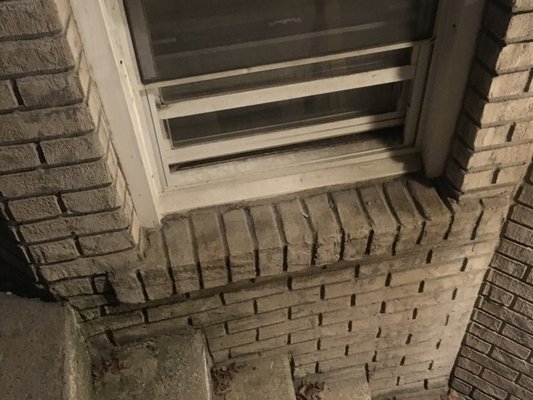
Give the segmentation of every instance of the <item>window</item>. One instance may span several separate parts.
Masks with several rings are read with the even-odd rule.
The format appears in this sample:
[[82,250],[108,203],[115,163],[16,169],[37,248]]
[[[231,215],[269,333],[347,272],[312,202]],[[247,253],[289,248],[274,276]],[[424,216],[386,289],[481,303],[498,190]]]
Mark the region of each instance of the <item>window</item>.
[[254,0],[71,0],[86,53],[109,121],[118,156],[141,214],[153,202],[148,221],[155,221],[165,214],[186,209],[389,176],[424,169],[430,177],[440,175],[463,95],[483,7],[483,0],[460,0],[452,2],[433,0]]
[[[414,144],[417,121],[420,111],[420,98],[424,88],[430,54],[429,43],[433,35],[437,0],[275,0],[267,2],[256,0],[124,0],[143,83],[154,99],[152,113],[159,126],[162,157],[169,174],[214,163],[307,148],[313,143],[319,148],[332,145],[327,140],[361,143],[362,151],[372,143],[374,148]],[[396,140],[389,140],[392,132],[396,134]]]

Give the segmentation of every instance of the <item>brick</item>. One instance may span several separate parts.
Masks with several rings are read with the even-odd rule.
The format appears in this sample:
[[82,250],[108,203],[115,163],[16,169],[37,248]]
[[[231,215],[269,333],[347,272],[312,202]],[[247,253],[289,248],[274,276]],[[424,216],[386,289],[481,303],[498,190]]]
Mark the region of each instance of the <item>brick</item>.
[[63,261],[71,260],[77,258],[79,254],[73,240],[69,239],[65,240],[35,245],[29,247],[31,255],[34,261],[39,264],[46,264]]
[[0,37],[4,39],[9,38],[23,38],[40,34],[59,33],[65,25],[70,14],[70,8],[68,2],[63,0],[56,0],[52,1],[42,0],[24,0],[20,1],[5,1],[0,4]]
[[501,273],[494,271],[489,278],[490,282],[491,282],[498,286],[506,288],[510,292],[516,294],[526,299],[526,300],[533,301],[533,293],[531,290],[531,286]]
[[502,400],[506,398],[507,394],[505,391],[490,383],[461,368],[455,368],[455,374],[458,378],[468,382],[472,384],[476,387],[482,387],[484,391],[497,399]]
[[531,156],[531,146],[528,142],[527,144],[521,144],[493,149],[481,150],[475,152],[469,151],[467,158],[462,165],[466,169],[483,168],[489,166],[493,166],[509,164],[515,164],[518,162],[527,162]]
[[531,392],[533,392],[533,379],[530,378],[524,375],[522,376],[521,376],[518,382],[521,386],[525,388]]
[[420,211],[426,220],[422,242],[423,243],[442,240],[450,225],[451,219],[451,215],[449,210],[445,205],[437,192],[433,187],[430,182],[426,181],[408,180],[408,186],[412,193],[414,201]]
[[530,97],[503,101],[495,103],[487,103],[477,97],[477,95],[472,92],[468,92],[465,102],[465,107],[476,122],[483,126],[494,124],[501,124],[507,122],[511,122],[518,119],[525,119],[530,115],[533,110],[533,98],[528,98]]
[[496,286],[492,285],[486,285],[483,295],[492,300],[501,304],[505,306],[509,306],[514,299],[514,295]]
[[352,190],[348,191],[342,191],[331,193],[336,205],[344,234],[344,251],[343,258],[347,260],[359,259],[363,257],[366,251],[369,236],[371,228],[360,203],[356,192]]
[[286,321],[276,324],[259,328],[259,340],[262,340],[304,330],[311,329],[318,326],[318,318],[314,317],[315,318],[307,318],[291,320]]
[[[69,68],[75,67],[76,63],[76,55],[71,51],[76,50],[70,48],[67,37],[61,35],[31,40],[17,41],[6,41],[0,42],[0,69],[3,75],[7,77],[24,75],[29,74],[57,72]],[[71,26],[70,30],[75,29]]]
[[91,110],[84,104],[70,106],[45,110],[29,111],[0,115],[0,143],[8,143],[16,141],[33,140],[55,137],[68,136],[77,134],[90,132],[95,129],[95,119],[91,114]]
[[518,298],[514,305],[513,304],[513,309],[520,313],[525,315],[531,318],[533,318],[533,304],[526,301],[522,299]]
[[312,261],[312,251],[314,243],[314,236],[309,225],[308,216],[304,211],[299,200],[279,202],[276,206],[281,218],[282,226],[287,245],[287,257],[288,271],[297,270],[310,265]]
[[291,285],[292,289],[297,289],[320,286],[326,284],[348,281],[354,279],[354,271],[353,266],[349,268],[345,268],[338,270],[323,270],[318,273],[311,275],[297,276],[293,277]]
[[524,69],[532,65],[531,56],[533,49],[533,44],[530,42],[510,44],[507,45],[502,48],[491,38],[487,35],[485,35],[480,38],[480,42],[478,46],[478,55],[485,64],[499,73],[520,69]]
[[519,223],[519,224],[527,226],[529,228],[533,229],[533,209],[522,206],[517,204],[513,207],[510,219]]
[[533,24],[533,14],[529,13],[518,14],[512,15],[513,14],[503,12],[502,9],[495,5],[491,5],[487,8],[486,23],[487,27],[499,38],[503,39],[507,42],[525,41],[533,38],[530,28]]
[[458,392],[464,394],[469,394],[471,391],[473,387],[470,385],[454,377],[453,376],[452,381],[450,387],[454,389]]
[[113,211],[90,214],[65,218],[70,230],[74,231],[79,235],[87,235],[99,232],[103,232],[115,230],[126,229],[132,224],[132,208],[131,199],[128,200],[122,208]]
[[243,209],[238,209],[224,213],[223,219],[230,256],[230,264],[232,279],[235,282],[254,278],[256,274],[254,247],[249,225],[247,219],[247,215]]
[[484,198],[480,201],[483,207],[483,213],[481,218],[478,223],[477,232],[477,236],[492,235],[499,232],[508,209],[509,201],[507,197],[503,196],[498,197]]
[[316,254],[315,263],[319,265],[329,264],[338,261],[341,255],[340,252],[342,244],[342,234],[331,205],[328,198],[327,194],[320,194],[305,199],[305,203],[309,212],[310,221],[316,233],[317,238],[315,252]]
[[6,146],[0,148],[0,172],[6,172],[29,169],[38,167],[41,163],[35,145],[33,144],[26,144],[22,145]]
[[506,323],[514,325],[518,327],[524,328],[528,331],[533,331],[533,322],[527,317],[500,305],[486,300],[485,298],[480,304],[480,308],[490,314],[506,322]]
[[153,322],[161,320],[187,316],[194,313],[198,313],[213,309],[222,308],[222,303],[219,295],[210,297],[173,304],[160,306],[155,308],[151,308],[147,310],[149,322]]
[[348,295],[364,293],[385,288],[386,279],[386,275],[385,275],[368,278],[358,279],[351,279],[351,281],[329,284],[325,285],[325,299],[335,298]]
[[56,282],[50,285],[50,289],[55,295],[63,297],[68,297],[87,294],[93,294],[94,292],[90,278],[81,278],[79,279],[75,279],[67,280]]
[[219,219],[216,213],[200,213],[192,215],[192,224],[197,245],[198,257],[201,266],[201,270],[204,286],[207,288],[225,285],[228,281],[228,272],[226,267],[225,252]]
[[288,292],[288,289],[286,280],[272,282],[260,284],[258,283],[251,287],[247,287],[241,290],[225,292],[224,297],[226,303],[229,304],[246,301],[247,300],[256,299],[275,294]]
[[89,256],[121,251],[131,248],[136,244],[134,239],[130,234],[129,230],[124,231],[107,233],[86,237],[82,237],[78,239],[82,251],[84,255]]
[[398,227],[397,223],[393,217],[388,207],[383,192],[376,186],[363,188],[358,191],[363,205],[369,217],[373,232],[372,240],[370,246],[370,254],[375,255],[392,254],[392,247],[397,235]]
[[208,326],[223,322],[240,319],[253,314],[254,310],[253,304],[250,300],[250,302],[237,303],[208,310],[198,314],[194,314],[192,317],[193,325],[199,327]]
[[472,349],[467,347],[463,347],[460,354],[494,371],[498,371],[502,376],[508,379],[513,380],[518,376],[518,372],[510,368],[499,362],[494,360],[491,358]]
[[219,338],[209,339],[209,347],[210,351],[218,351],[231,348],[232,347],[238,346],[255,342],[256,338],[256,330],[246,331],[224,336]]
[[422,232],[423,224],[423,219],[417,210],[415,205],[404,184],[397,180],[384,184],[384,191],[391,205],[393,212],[400,223],[400,230],[398,239],[396,243],[396,251],[401,251],[411,249],[417,242]]
[[41,142],[40,144],[46,161],[49,165],[77,163],[85,161],[95,160],[105,156],[107,152],[109,143],[107,137],[107,133],[104,133],[105,128],[105,124],[100,124],[99,133],[70,138],[55,139]]
[[49,220],[20,226],[19,229],[22,236],[27,243],[31,243],[65,238],[71,236],[71,232],[65,219],[59,218],[60,219]]
[[457,129],[458,135],[465,144],[471,149],[478,150],[490,147],[509,143],[509,140],[522,140],[527,139],[527,136],[520,135],[514,136],[516,132],[516,127],[513,127],[513,124],[508,124],[490,127],[481,128],[473,123],[473,122],[469,117],[462,115],[459,120]]
[[17,85],[24,104],[29,107],[44,107],[63,106],[78,103],[82,101],[87,93],[89,88],[90,78],[88,66],[84,59],[80,64],[79,69],[60,73],[27,77],[21,78],[17,80]]
[[260,276],[271,276],[279,274],[283,271],[283,241],[280,235],[279,229],[273,207],[269,205],[253,207],[250,210],[258,246],[258,259]]
[[348,333],[348,323],[344,322],[325,326],[320,326],[307,330],[296,332],[291,332],[291,343],[298,343],[321,338],[325,338],[334,336],[341,335]]
[[492,332],[481,326],[476,324],[472,324],[469,331],[482,339],[487,341],[521,358],[527,358],[531,352],[531,350],[508,339],[503,336],[496,333]]
[[291,308],[291,315],[293,319],[303,318],[307,316],[341,309],[346,308],[351,306],[351,296],[347,296],[334,299],[311,302],[307,304],[302,304],[296,305]]
[[105,305],[109,303],[109,299],[106,296],[98,294],[92,295],[85,295],[73,297],[68,298],[68,303],[73,307],[79,310],[88,309]]
[[168,271],[166,267],[161,265],[157,265],[153,266],[148,266],[141,269],[140,272],[142,278],[142,282],[149,300],[158,300],[170,297],[173,293],[173,285]]
[[531,373],[531,365],[529,362],[522,360],[503,350],[495,347],[491,354],[491,358],[492,358],[500,362],[514,370],[524,373],[529,374]]
[[529,78],[529,71],[521,71],[499,75],[492,75],[484,68],[478,64],[474,64],[471,75],[471,82],[478,90],[482,94],[488,98],[489,100],[501,97],[512,96],[523,94]]
[[474,313],[472,319],[482,325],[492,330],[497,332],[503,324],[503,321],[493,317],[486,313],[480,310],[474,310]]
[[[107,255],[107,256],[91,258],[84,258],[73,261],[63,262],[40,267],[39,270],[44,279],[50,282],[65,279],[69,279],[86,276],[101,274],[106,272],[108,263],[106,261],[98,262],[101,259],[105,259],[111,257],[116,258],[117,255]],[[128,257],[123,254],[119,253],[120,259],[123,261],[128,261],[135,262],[136,257],[132,260],[128,260]]]
[[286,345],[288,340],[287,336],[281,336],[262,341],[258,341],[253,343],[231,348],[231,356],[236,357],[256,353],[263,353]]
[[173,334],[188,327],[188,318],[176,318],[174,319],[166,320],[148,324],[138,325],[116,330],[113,331],[113,337],[115,342],[120,346],[145,339],[148,337],[156,337],[165,334]]
[[529,347],[529,348],[533,348],[533,336],[522,330],[516,328],[509,325],[506,325],[502,331],[502,334],[516,342]]
[[280,323],[288,319],[288,309],[280,309],[273,311],[269,312],[255,315],[248,317],[236,320],[230,321],[227,323],[228,327],[228,331],[232,334],[241,331],[255,329],[260,327],[264,327],[275,324]]
[[94,286],[96,293],[104,293],[109,292],[112,290],[109,282],[106,276],[98,276],[93,278]]
[[507,392],[514,393],[517,397],[522,398],[533,398],[533,393],[525,389],[521,388],[514,383],[504,378],[498,374],[493,372],[489,370],[485,370],[482,375],[483,379],[493,383]]
[[[130,268],[123,268],[125,267],[108,272],[108,278],[111,286],[119,303],[132,304],[140,304],[146,301],[141,283],[138,278],[137,271]],[[129,264],[120,264],[124,266]]]
[[166,221],[163,227],[163,232],[168,250],[170,264],[176,287],[177,293],[186,293],[200,289],[200,283],[196,259],[194,251],[192,234],[189,221],[185,219]]
[[259,313],[261,313],[283,308],[295,305],[316,302],[320,300],[320,288],[312,288],[310,289],[296,290],[264,297],[257,299],[257,308]]
[[60,191],[85,189],[101,185],[107,184],[113,181],[113,175],[116,170],[116,165],[111,165],[103,160],[88,163],[28,172],[0,176],[0,187],[3,195],[9,198],[16,197],[27,197],[48,194],[54,194]]
[[4,81],[0,80],[0,111],[3,111],[15,109],[19,107],[18,101],[14,93],[13,88],[11,82],[6,80]]
[[333,348],[323,351],[319,351],[308,354],[305,354],[300,356],[294,357],[295,365],[297,367],[308,364],[323,361],[340,358],[344,356],[345,350],[345,346],[341,346]]
[[479,375],[483,367],[479,364],[473,361],[466,358],[459,357],[457,360],[456,365],[468,371],[477,375]]
[[62,194],[61,197],[65,206],[70,213],[77,214],[81,213],[85,214],[112,210],[117,208],[124,204],[126,192],[126,188],[124,179],[122,175],[119,171],[114,182],[109,186],[102,188]]
[[499,254],[495,254],[491,264],[492,267],[497,269],[502,272],[520,279],[525,275],[527,268],[526,266],[511,259]]
[[523,226],[517,224],[513,222],[508,222],[505,229],[504,234],[507,238],[511,239],[516,242],[523,244],[530,247],[533,247],[533,230]]
[[464,344],[484,354],[486,354],[490,351],[491,347],[491,345],[487,342],[478,338],[478,337],[472,335],[468,333],[465,336]]
[[39,197],[20,200],[16,200],[8,202],[8,207],[15,220],[19,222],[23,222],[41,219],[57,217],[62,213],[56,197],[54,196],[45,196],[43,197]]
[[520,260],[522,262],[527,265],[531,265],[533,262],[533,250],[524,246],[514,243],[504,239],[503,238],[499,246],[498,251],[504,255],[516,260]]

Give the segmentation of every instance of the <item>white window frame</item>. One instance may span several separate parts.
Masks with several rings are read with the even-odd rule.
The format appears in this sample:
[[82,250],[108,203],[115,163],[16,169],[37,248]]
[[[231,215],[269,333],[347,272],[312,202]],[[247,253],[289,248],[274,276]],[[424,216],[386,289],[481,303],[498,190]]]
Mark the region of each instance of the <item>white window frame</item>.
[[[429,78],[419,73],[417,79],[427,81],[426,92],[421,82],[415,82],[410,108],[417,111],[408,115],[405,129],[407,146],[397,149],[384,149],[360,152],[352,143],[340,148],[299,151],[284,157],[269,156],[240,162],[229,162],[216,168],[202,167],[171,174],[168,167],[169,161],[192,159],[195,151],[211,151],[214,156],[219,149],[209,145],[190,146],[186,153],[171,152],[159,118],[153,118],[157,109],[155,91],[158,85],[145,85],[141,82],[122,0],[70,0],[87,57],[93,73],[111,129],[113,141],[142,225],[148,227],[157,226],[163,215],[194,208],[284,194],[326,186],[350,184],[354,182],[397,175],[424,169],[427,176],[434,177],[441,175],[463,97],[485,0],[441,0],[436,25],[436,40],[399,44],[405,46],[417,46],[414,56],[433,51],[431,68],[420,63],[418,67],[429,70]],[[327,127],[338,135],[357,129],[349,123],[304,130],[294,129],[293,134],[320,137]],[[189,101],[187,107],[161,109],[164,117],[188,110],[192,113],[199,104]],[[390,120],[380,121],[369,119],[356,121],[360,129],[383,126]],[[401,71],[387,71],[389,75],[415,73],[408,68]],[[265,141],[280,139],[273,136],[265,135]],[[335,82],[344,88],[346,81],[340,79]],[[316,90],[300,85],[301,90]]]

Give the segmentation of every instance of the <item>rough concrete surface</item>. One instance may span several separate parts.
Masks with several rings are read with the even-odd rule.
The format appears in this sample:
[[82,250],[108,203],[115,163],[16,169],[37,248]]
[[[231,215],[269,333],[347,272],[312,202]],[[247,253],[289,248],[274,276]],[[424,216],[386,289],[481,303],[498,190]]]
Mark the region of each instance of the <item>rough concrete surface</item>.
[[244,364],[235,375],[231,381],[228,393],[225,395],[224,400],[247,400],[251,399],[258,400],[295,400],[295,395],[292,380],[289,362],[285,356],[284,358],[262,359]]
[[67,308],[57,303],[46,303],[39,300],[24,299],[11,295],[0,294],[0,398],[8,400],[87,400],[89,395],[87,385],[89,381],[87,365],[84,365],[83,344],[77,340],[77,334],[73,317]]
[[320,394],[322,400],[371,400],[370,390],[367,381],[365,372],[363,368],[349,368],[347,369],[334,372],[336,373],[310,375],[296,384],[296,388],[305,383],[324,383],[324,389]]
[[116,361],[116,368],[102,372],[95,378],[95,386],[96,400],[211,400],[210,389],[210,383],[206,358],[205,344],[200,334],[187,332],[182,334],[163,336],[150,340],[121,347],[113,356]]

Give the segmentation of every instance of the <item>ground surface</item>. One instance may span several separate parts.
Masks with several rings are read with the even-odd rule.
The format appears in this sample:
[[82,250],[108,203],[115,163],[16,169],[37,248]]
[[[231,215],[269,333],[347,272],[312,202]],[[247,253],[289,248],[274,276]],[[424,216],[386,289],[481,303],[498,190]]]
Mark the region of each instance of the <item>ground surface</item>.
[[110,368],[96,370],[98,376],[95,380],[95,398],[99,400],[205,400],[211,399],[207,368],[205,360],[204,343],[200,335],[192,334],[161,336],[152,340],[121,347],[117,352],[109,356],[109,360],[103,360],[112,366]]

